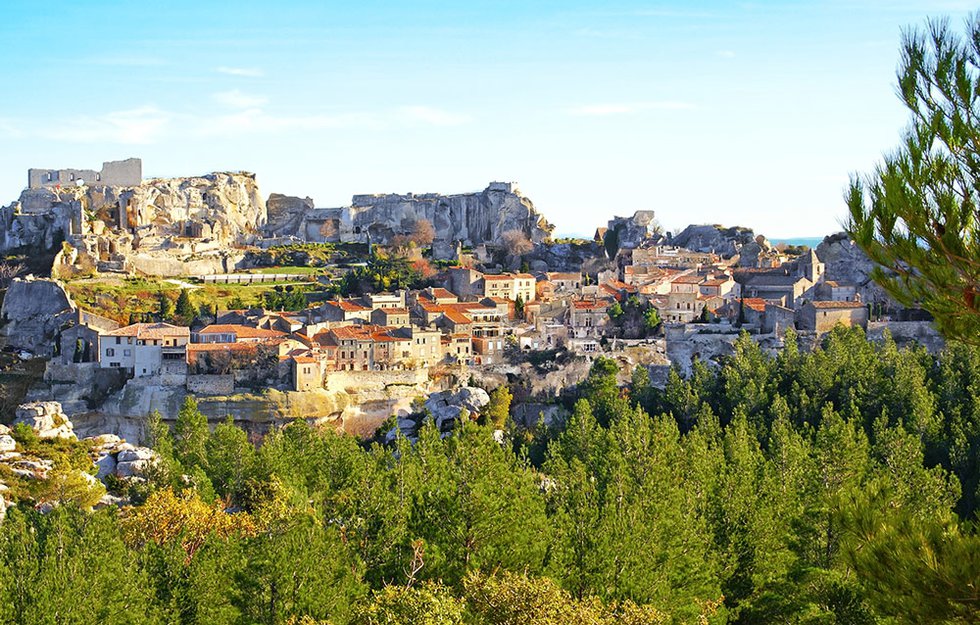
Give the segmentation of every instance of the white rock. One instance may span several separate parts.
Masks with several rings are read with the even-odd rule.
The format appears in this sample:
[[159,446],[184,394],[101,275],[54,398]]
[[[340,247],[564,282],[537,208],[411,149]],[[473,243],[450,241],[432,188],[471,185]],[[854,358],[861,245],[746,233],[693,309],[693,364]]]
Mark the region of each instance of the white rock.
[[115,447],[124,441],[118,435],[112,434],[101,434],[96,436],[86,438],[85,441],[91,441],[96,447]]
[[10,452],[15,450],[16,446],[16,442],[13,437],[8,434],[2,434],[0,437],[0,452]]
[[120,451],[117,456],[117,460],[119,463],[126,462],[130,462],[142,460],[150,460],[156,458],[156,453],[151,449],[144,447],[138,447],[133,449]]
[[73,423],[63,414],[60,402],[31,402],[20,405],[16,411],[15,423],[24,423],[30,426],[41,439],[54,438],[74,439]]
[[97,476],[99,479],[103,479],[108,476],[115,473],[117,465],[117,461],[115,457],[109,454],[106,454],[99,457],[95,462],[98,467],[98,472]]
[[11,434],[11,429],[7,426],[0,424],[0,435],[7,435]]
[[126,461],[118,462],[116,466],[116,476],[123,478],[130,478],[136,476],[142,476],[147,469],[153,466],[154,462],[147,459],[139,459],[141,460]]

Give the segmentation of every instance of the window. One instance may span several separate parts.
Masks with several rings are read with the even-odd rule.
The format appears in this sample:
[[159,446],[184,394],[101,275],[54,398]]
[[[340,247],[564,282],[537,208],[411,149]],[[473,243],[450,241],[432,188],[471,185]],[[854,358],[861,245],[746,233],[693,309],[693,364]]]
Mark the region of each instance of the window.
[[109,366],[112,367],[116,367],[116,368],[120,367],[120,363],[118,362],[111,362]]
[[109,357],[113,357],[114,355],[115,350],[112,348],[107,348],[106,351],[106,356]]
[[132,354],[132,350],[130,349],[124,349],[123,351],[123,355],[126,357],[130,357]]
[[115,344],[117,344],[117,345],[121,343],[121,338],[119,337],[115,337]]

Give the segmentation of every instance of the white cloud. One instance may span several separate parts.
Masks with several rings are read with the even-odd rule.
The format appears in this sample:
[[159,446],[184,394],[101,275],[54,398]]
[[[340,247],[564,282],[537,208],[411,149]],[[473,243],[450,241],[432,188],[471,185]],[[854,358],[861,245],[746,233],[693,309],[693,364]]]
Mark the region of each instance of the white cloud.
[[424,106],[410,106],[399,109],[399,115],[404,119],[414,122],[418,122],[434,126],[455,126],[467,123],[471,120],[470,116],[464,114],[452,112],[436,108]]
[[606,116],[632,114],[652,110],[687,110],[695,107],[689,103],[678,101],[657,101],[653,102],[621,103],[600,103],[580,106],[569,109],[568,113],[575,116]]
[[258,68],[232,67],[224,66],[216,67],[216,71],[223,74],[242,77],[260,77],[264,76],[264,72]]
[[209,113],[186,113],[162,110],[153,105],[102,114],[39,120],[28,118],[0,118],[0,136],[23,139],[36,138],[67,142],[96,143],[149,144],[173,135],[211,138],[289,132],[309,132],[334,129],[349,129],[378,130],[421,125],[440,126],[453,126],[471,121],[469,116],[440,109],[422,106],[410,106],[371,112],[358,111],[333,113],[283,114],[265,109],[267,99],[234,91],[212,94],[213,99],[226,108]]
[[252,95],[244,93],[237,89],[221,92],[212,94],[212,98],[218,103],[231,108],[246,109],[259,107],[267,103],[268,99],[262,96]]
[[270,114],[259,108],[250,108],[235,113],[213,117],[207,117],[196,120],[197,133],[204,136],[228,136],[246,133],[280,132],[294,130],[307,131],[358,127],[365,128],[378,128],[381,124],[375,115],[356,113],[333,115],[318,114],[310,115],[286,116]]
[[78,116],[44,124],[37,128],[37,135],[43,138],[69,142],[100,142],[130,144],[145,144],[152,143],[163,134],[166,127],[172,119],[172,115],[153,106],[145,106],[139,108],[112,112],[97,116]]
[[736,54],[733,50],[721,50],[716,53],[718,57],[725,58],[735,58]]

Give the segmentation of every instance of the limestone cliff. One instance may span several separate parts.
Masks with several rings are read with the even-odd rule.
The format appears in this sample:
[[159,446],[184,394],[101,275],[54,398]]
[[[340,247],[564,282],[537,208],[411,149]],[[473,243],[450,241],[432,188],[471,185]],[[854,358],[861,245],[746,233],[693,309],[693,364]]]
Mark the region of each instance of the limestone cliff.
[[436,258],[447,258],[452,255],[455,242],[460,241],[465,245],[500,244],[505,231],[516,230],[523,232],[532,242],[539,243],[550,237],[554,227],[535,208],[531,200],[522,194],[515,184],[494,182],[481,192],[450,195],[433,194],[381,194],[355,195],[350,206],[333,209],[312,208],[310,201],[276,195],[270,197],[270,218],[266,233],[271,236],[291,236],[310,241],[366,242],[369,236],[373,243],[389,244],[396,235],[409,233],[414,222],[425,219],[432,223],[435,233],[433,247]]
[[877,283],[872,280],[871,274],[876,264],[844,232],[826,236],[815,250],[818,256],[825,265],[825,280],[855,285],[863,301],[886,303],[891,307],[898,306]]
[[667,242],[671,245],[702,253],[714,253],[726,258],[730,258],[738,254],[745,244],[755,244],[756,236],[751,229],[740,227],[726,227],[719,225],[690,225]]
[[253,242],[266,221],[266,206],[253,174],[224,172],[195,177],[145,180],[135,187],[84,185],[25,189],[18,201],[0,210],[0,253],[24,247],[49,249],[60,241],[67,243],[63,254],[57,259],[58,269],[68,276],[78,270],[116,271],[154,275],[183,275],[224,271],[233,267],[238,255],[228,248]]
[[29,279],[14,279],[6,291],[0,311],[0,332],[6,339],[6,344],[20,350],[25,350],[44,356],[52,356],[54,348],[55,339],[62,326],[69,320],[76,307],[61,283],[51,280]]

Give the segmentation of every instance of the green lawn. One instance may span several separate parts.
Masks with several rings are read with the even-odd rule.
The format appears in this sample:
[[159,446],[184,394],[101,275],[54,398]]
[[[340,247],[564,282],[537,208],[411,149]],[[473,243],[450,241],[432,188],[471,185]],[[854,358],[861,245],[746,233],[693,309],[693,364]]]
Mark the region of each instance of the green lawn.
[[[154,278],[121,279],[117,278],[102,278],[68,282],[67,288],[73,299],[82,309],[113,319],[121,323],[128,323],[131,313],[156,313],[158,309],[158,296],[162,292],[175,301],[181,290],[179,286]],[[247,284],[202,284],[190,291],[191,300],[196,308],[206,303],[212,309],[216,304],[220,310],[228,308],[231,300],[239,298],[248,306],[259,304],[264,293],[272,290],[277,286],[288,286],[306,291],[315,288],[313,284],[298,282]]]

